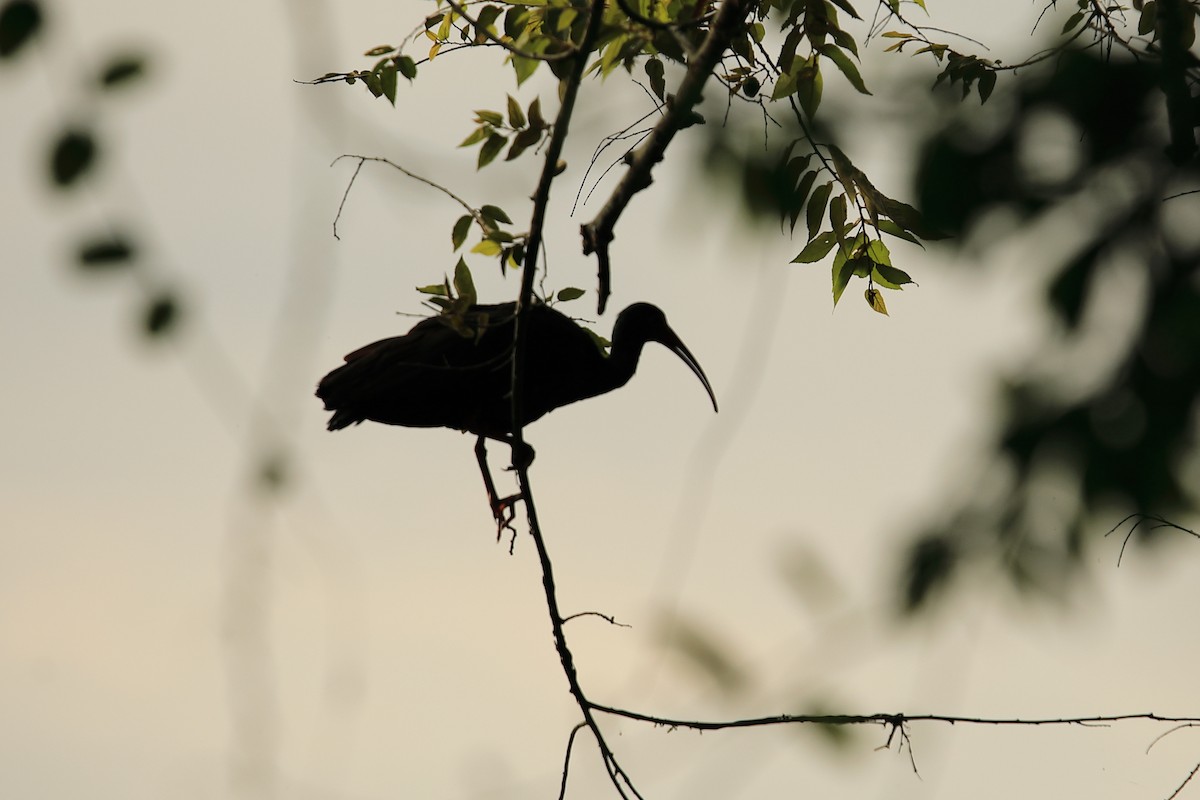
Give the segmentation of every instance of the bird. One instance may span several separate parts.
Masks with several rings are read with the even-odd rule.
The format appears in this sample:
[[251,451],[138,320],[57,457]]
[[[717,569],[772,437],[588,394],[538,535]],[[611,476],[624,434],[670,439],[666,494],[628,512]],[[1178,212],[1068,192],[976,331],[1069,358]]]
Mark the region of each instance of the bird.
[[[487,467],[485,442],[489,439],[513,445],[514,463],[530,464],[534,451],[513,441],[512,358],[518,304],[472,305],[458,314],[443,313],[420,321],[406,334],[376,341],[345,355],[345,362],[322,377],[315,394],[332,413],[327,426],[331,432],[367,421],[409,427],[445,427],[477,435],[476,452],[492,509],[497,521],[520,495],[499,499]],[[535,302],[526,307],[520,410],[522,428],[558,408],[625,386],[635,373],[645,343],[658,342],[679,356],[699,379],[710,398],[714,411],[719,411],[716,396],[699,362],[668,324],[663,310],[644,301],[627,306],[616,318],[607,354],[595,335],[547,303]]]

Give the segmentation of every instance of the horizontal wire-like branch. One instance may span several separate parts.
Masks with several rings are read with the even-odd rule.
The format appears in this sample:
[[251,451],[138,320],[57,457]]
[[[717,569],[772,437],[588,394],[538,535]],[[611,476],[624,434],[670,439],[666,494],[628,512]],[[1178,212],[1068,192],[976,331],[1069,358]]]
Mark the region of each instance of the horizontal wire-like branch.
[[815,715],[779,715],[729,720],[688,720],[656,716],[593,703],[592,709],[602,713],[671,728],[683,728],[702,731],[758,727],[788,724],[815,724],[838,725],[879,724],[897,727],[913,722],[942,722],[946,723],[1000,726],[1041,726],[1058,725],[1105,726],[1114,723],[1139,720],[1166,723],[1200,724],[1200,718],[1167,716],[1151,713],[1138,713],[1081,717],[1029,718],[996,718],[930,714],[882,713],[863,715],[837,714]]

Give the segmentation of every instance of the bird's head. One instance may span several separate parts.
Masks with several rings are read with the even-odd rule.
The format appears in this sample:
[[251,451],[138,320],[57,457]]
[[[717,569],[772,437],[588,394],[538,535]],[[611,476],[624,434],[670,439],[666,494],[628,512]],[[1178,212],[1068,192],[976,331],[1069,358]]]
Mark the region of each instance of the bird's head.
[[613,352],[627,348],[633,353],[637,353],[646,342],[659,342],[680,357],[699,379],[710,397],[714,410],[718,411],[718,404],[712,388],[704,372],[691,352],[668,324],[664,312],[658,307],[648,303],[640,302],[626,307],[618,316],[613,329]]

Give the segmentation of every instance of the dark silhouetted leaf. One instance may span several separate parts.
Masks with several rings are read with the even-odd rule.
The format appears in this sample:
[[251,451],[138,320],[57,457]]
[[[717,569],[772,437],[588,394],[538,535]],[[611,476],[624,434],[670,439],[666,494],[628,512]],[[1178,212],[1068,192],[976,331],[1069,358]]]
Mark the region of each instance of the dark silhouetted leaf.
[[468,214],[460,217],[456,222],[452,231],[452,244],[454,250],[457,250],[463,245],[474,218]]
[[665,89],[664,66],[661,60],[656,58],[652,58],[646,61],[644,68],[650,83],[651,88],[654,93],[661,101],[665,101]]
[[0,12],[0,58],[8,58],[13,56],[23,48],[38,32],[42,24],[42,15],[40,6],[31,0],[13,0],[4,5]]
[[559,291],[556,296],[556,300],[565,302],[577,299],[581,297],[585,294],[585,290],[573,287],[568,287]]
[[949,538],[939,535],[930,535],[914,543],[907,556],[904,579],[904,610],[911,613],[923,608],[936,590],[942,589],[952,575],[957,562],[958,555],[953,543]]
[[143,330],[146,335],[152,338],[161,338],[171,333],[178,326],[179,308],[177,301],[173,295],[168,293],[162,293],[150,300],[145,309],[143,317]]
[[493,205],[485,205],[480,208],[480,213],[488,220],[494,223],[497,222],[505,224],[512,224],[512,220],[503,209]]
[[52,153],[50,166],[52,179],[58,187],[67,187],[73,184],[91,168],[96,157],[97,147],[91,132],[76,129],[64,132],[55,143]]
[[108,239],[92,241],[84,244],[79,250],[78,259],[80,268],[86,271],[106,271],[130,267],[134,256],[134,249],[131,243],[123,237],[117,236]]
[[136,56],[121,56],[110,61],[100,74],[98,81],[103,88],[115,88],[124,86],[143,76],[145,67],[143,59]]

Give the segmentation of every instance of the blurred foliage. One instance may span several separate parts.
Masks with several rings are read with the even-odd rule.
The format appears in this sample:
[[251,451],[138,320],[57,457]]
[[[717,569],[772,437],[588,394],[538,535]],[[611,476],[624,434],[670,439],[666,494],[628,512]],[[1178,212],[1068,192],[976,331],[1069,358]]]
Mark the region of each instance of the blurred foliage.
[[[971,563],[997,565],[1019,590],[1056,594],[1085,564],[1089,546],[1127,514],[1175,520],[1196,510],[1197,486],[1187,484],[1187,459],[1196,457],[1200,381],[1200,239],[1195,236],[1200,169],[1195,148],[1200,71],[1189,55],[1180,76],[1169,75],[1170,59],[1091,51],[1068,51],[1041,70],[1020,77],[987,125],[972,124],[956,114],[925,143],[918,171],[920,201],[930,223],[957,235],[959,246],[1004,213],[1022,220],[1013,235],[1024,235],[1035,222],[1053,220],[1048,236],[1081,242],[1067,258],[1034,266],[1045,271],[1043,300],[1056,326],[1036,359],[999,388],[1002,410],[988,465],[968,498],[919,535],[910,548],[904,570],[903,603],[909,611],[922,608]],[[1143,290],[1127,292],[1120,300],[1129,322],[1114,322],[1111,296],[1104,307],[1102,289],[1118,275],[1135,278]],[[1127,324],[1130,334],[1100,356],[1101,363],[1081,362],[1082,345]],[[1169,88],[1178,76],[1189,93],[1186,127],[1170,121]],[[1137,527],[1136,538],[1151,540],[1164,526]],[[1178,225],[1180,212],[1192,222]]]

